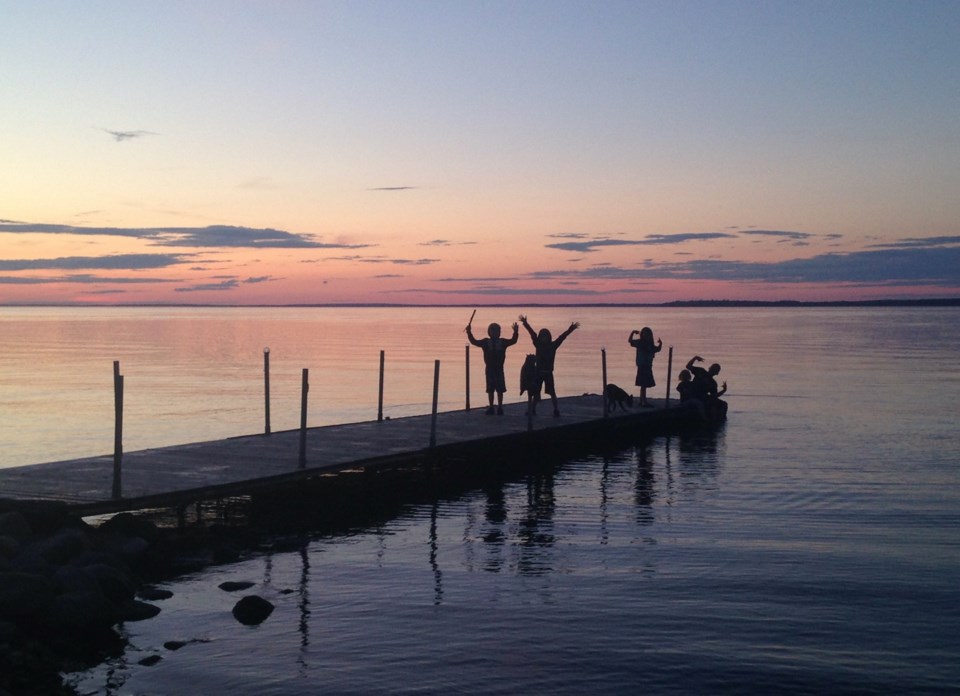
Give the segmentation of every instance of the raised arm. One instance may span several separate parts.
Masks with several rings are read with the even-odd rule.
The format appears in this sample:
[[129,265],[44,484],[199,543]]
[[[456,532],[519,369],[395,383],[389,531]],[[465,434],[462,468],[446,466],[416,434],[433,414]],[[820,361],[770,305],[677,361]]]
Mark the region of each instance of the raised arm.
[[554,342],[554,346],[558,346],[574,331],[580,326],[579,322],[573,322]]
[[515,322],[512,326],[513,332],[512,337],[504,342],[506,346],[510,346],[515,344],[518,340],[519,332],[519,325]]
[[702,362],[703,358],[698,355],[694,355],[688,362],[686,366],[687,370],[692,370],[695,362]]
[[535,342],[537,337],[537,333],[529,324],[525,315],[520,315],[519,320],[530,335],[532,340]]
[[482,347],[481,342],[477,340],[474,336],[472,332],[472,327],[469,323],[465,329],[469,342],[475,346]]

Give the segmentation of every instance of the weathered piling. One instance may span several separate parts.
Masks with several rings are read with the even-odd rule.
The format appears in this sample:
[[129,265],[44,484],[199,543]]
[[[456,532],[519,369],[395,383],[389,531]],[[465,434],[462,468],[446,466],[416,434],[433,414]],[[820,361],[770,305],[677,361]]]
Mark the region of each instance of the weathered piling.
[[263,372],[264,370],[264,395],[265,417],[265,435],[271,435],[270,414],[270,370],[269,361],[270,351],[269,347],[265,347],[263,351],[264,355]]
[[440,361],[435,359],[434,368],[433,393],[432,402],[431,428],[430,435],[430,447],[436,447],[437,438],[437,424],[438,408],[439,386],[439,379]]
[[385,362],[385,351],[380,349],[379,364],[379,377],[377,422],[383,421],[384,386]]
[[668,365],[667,369],[666,392],[665,398],[667,404],[669,404],[671,387],[672,375],[673,346],[670,346],[668,352]]
[[122,494],[122,485],[121,481],[122,471],[122,440],[123,418],[123,392],[124,380],[120,372],[119,361],[114,361],[113,367],[115,404],[115,427],[114,442],[112,494],[114,498],[120,498]]
[[307,417],[308,391],[309,390],[308,369],[303,367],[302,373],[301,396],[300,432],[299,443],[299,455],[298,462],[301,469],[305,468],[306,464],[306,451]]
[[606,352],[605,348],[601,348],[602,378],[602,388],[601,393],[603,396],[603,415],[605,419],[609,414],[609,404],[606,395],[606,388],[608,383],[607,378],[607,365]]
[[466,372],[465,377],[465,389],[466,393],[465,406],[465,410],[469,411],[471,407],[470,400],[470,347],[468,343],[465,347],[465,368]]

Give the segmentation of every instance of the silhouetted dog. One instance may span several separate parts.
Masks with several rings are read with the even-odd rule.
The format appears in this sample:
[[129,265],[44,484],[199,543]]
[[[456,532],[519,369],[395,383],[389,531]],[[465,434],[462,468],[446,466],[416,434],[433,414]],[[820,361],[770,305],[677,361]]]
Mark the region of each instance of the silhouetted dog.
[[520,372],[520,394],[521,396],[526,392],[528,396],[528,404],[529,408],[534,409],[536,404],[540,399],[540,385],[537,373],[536,362],[536,356],[533,354],[527,354],[523,365]]
[[633,397],[620,387],[612,383],[608,383],[605,388],[604,397],[606,401],[608,410],[613,411],[618,405],[621,410],[626,410],[628,406],[633,408]]

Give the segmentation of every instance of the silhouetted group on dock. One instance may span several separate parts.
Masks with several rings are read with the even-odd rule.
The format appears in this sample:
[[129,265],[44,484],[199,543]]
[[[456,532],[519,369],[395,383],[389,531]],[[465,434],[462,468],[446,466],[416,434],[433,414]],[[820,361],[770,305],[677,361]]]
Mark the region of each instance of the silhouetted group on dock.
[[[520,394],[528,393],[528,413],[533,416],[542,391],[551,397],[554,418],[560,416],[553,372],[557,350],[567,337],[579,327],[579,322],[574,322],[554,340],[549,329],[543,328],[537,331],[529,324],[526,316],[522,315],[518,318],[531,337],[535,352],[532,356],[528,355],[521,372]],[[472,317],[466,328],[469,341],[483,351],[485,366],[486,388],[489,403],[486,415],[503,415],[503,395],[506,390],[504,367],[506,349],[518,341],[519,324],[513,323],[513,336],[509,339],[501,339],[501,326],[492,322],[488,327],[488,338],[476,339],[472,332]],[[498,404],[494,410],[494,395]]]
[[[497,323],[489,324],[486,338],[477,339],[471,330],[475,311],[465,329],[470,343],[482,350],[484,359],[486,388],[488,398],[487,415],[503,415],[503,398],[506,388],[504,369],[507,348],[518,342],[520,323],[529,333],[535,353],[527,354],[520,372],[520,395],[527,394],[527,415],[534,415],[543,391],[550,397],[554,417],[560,417],[554,377],[554,368],[557,350],[570,334],[580,327],[579,322],[574,322],[555,339],[549,329],[542,328],[538,331],[531,326],[526,315],[519,315],[519,323],[513,322],[511,338],[502,338],[502,327]],[[727,405],[721,398],[727,391],[726,381],[719,387],[715,378],[721,368],[717,362],[705,368],[695,364],[704,361],[700,355],[694,355],[680,373],[676,389],[681,403],[694,403],[706,420],[719,421],[726,419]],[[630,332],[627,343],[636,350],[635,360],[637,369],[635,384],[640,388],[639,407],[652,408],[653,404],[647,399],[647,389],[657,386],[653,371],[654,357],[663,349],[662,339],[656,339],[650,326]],[[604,396],[608,409],[633,407],[633,397],[614,384],[606,384]]]

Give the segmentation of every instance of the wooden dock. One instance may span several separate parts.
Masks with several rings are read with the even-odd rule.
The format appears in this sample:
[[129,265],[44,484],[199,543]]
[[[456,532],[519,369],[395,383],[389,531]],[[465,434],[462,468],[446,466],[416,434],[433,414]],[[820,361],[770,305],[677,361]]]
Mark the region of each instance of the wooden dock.
[[603,398],[596,394],[560,399],[561,418],[553,418],[549,401],[539,405],[537,416],[528,420],[525,403],[505,404],[503,416],[487,416],[481,408],[382,420],[309,428],[305,430],[305,447],[301,450],[301,429],[123,453],[118,497],[112,455],[0,469],[0,501],[24,506],[55,500],[81,516],[150,508],[184,505],[197,500],[245,494],[347,470],[372,469],[453,456],[481,448],[506,451],[511,448],[541,442],[575,442],[615,431],[656,434],[669,427],[698,418],[696,413],[674,401],[654,400],[655,408],[636,408],[604,414]]

